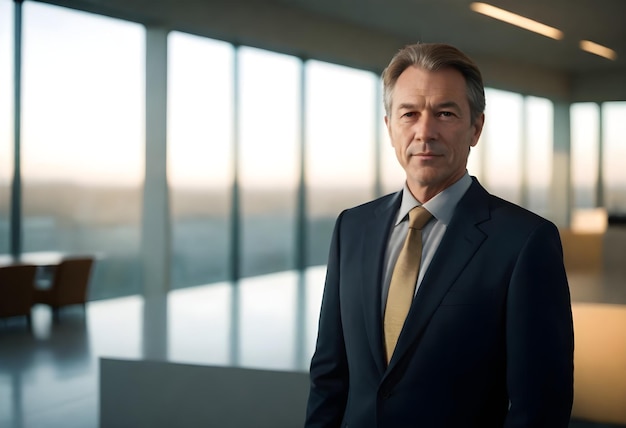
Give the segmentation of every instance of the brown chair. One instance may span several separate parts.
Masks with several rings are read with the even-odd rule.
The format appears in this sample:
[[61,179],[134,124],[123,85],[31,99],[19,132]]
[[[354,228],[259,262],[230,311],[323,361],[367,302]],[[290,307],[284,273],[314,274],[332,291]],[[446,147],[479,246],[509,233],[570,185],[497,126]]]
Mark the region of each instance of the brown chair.
[[52,308],[55,319],[58,319],[58,312],[61,307],[79,304],[85,306],[92,268],[94,264],[94,257],[76,257],[63,259],[56,267],[53,274],[50,287],[45,289],[37,288],[34,291],[33,303],[46,304]]
[[0,318],[4,318],[20,316],[26,316],[29,326],[31,322],[31,310],[33,299],[36,270],[36,266],[24,264],[18,264],[0,267]]

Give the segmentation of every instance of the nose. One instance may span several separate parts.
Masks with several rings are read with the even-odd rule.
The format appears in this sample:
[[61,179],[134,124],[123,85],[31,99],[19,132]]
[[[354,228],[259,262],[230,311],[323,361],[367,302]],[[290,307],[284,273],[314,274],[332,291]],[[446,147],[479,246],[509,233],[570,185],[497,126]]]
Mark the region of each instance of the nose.
[[416,141],[425,142],[431,141],[436,139],[438,134],[438,128],[436,119],[431,113],[425,113],[420,115],[418,120],[414,124],[414,138]]

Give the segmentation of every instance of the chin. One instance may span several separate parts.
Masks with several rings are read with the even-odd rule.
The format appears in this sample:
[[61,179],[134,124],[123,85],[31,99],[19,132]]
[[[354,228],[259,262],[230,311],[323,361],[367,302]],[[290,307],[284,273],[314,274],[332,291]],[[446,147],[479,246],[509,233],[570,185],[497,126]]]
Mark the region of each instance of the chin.
[[439,175],[434,171],[422,168],[420,170],[416,171],[409,175],[411,179],[415,182],[419,183],[421,185],[429,185],[439,180]]

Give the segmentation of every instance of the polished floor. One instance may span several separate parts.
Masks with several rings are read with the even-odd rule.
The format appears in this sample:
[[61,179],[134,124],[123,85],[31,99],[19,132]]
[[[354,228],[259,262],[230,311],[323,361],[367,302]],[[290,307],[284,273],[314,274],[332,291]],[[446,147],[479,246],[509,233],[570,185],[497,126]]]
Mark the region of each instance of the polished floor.
[[[247,279],[237,284],[221,283],[173,291],[165,296],[142,297],[138,296],[92,302],[84,309],[75,306],[62,311],[58,322],[54,322],[48,307],[34,306],[32,314],[32,332],[23,318],[0,320],[0,428],[98,428],[99,412],[99,357],[107,357],[164,359],[179,362],[272,369],[306,371],[313,350],[325,271],[325,267],[314,267],[302,273],[286,272]],[[626,304],[626,280],[622,277],[593,274],[577,274],[569,276],[573,301],[615,303]]]
[[23,318],[0,320],[0,428],[94,428],[98,426],[99,412],[99,357],[107,357],[164,359],[178,362],[288,370],[306,370],[313,351],[325,269],[317,266],[302,273],[286,272],[242,280],[239,284],[221,283],[172,291],[166,296],[141,297],[137,296],[90,302],[85,311],[79,306],[61,311],[59,322],[53,322],[50,310],[43,306],[34,306],[32,313],[32,332]]

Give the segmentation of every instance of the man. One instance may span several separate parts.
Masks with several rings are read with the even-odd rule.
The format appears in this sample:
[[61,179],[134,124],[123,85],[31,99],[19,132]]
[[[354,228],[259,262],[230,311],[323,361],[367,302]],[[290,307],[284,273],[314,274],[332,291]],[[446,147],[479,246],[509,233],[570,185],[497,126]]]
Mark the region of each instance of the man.
[[[562,260],[562,250],[558,231],[552,223],[520,207],[489,194],[465,169],[470,149],[477,144],[484,122],[484,89],[480,72],[470,58],[452,46],[441,44],[417,44],[406,47],[396,54],[383,74],[385,121],[398,161],[407,174],[404,190],[342,212],[337,220],[331,245],[316,348],[310,367],[311,385],[306,418],[306,427],[412,427],[417,428],[568,427],[573,397],[573,330],[569,290]],[[414,223],[416,208],[423,213],[422,224]],[[409,294],[399,298],[399,290],[406,290],[409,283]]]

